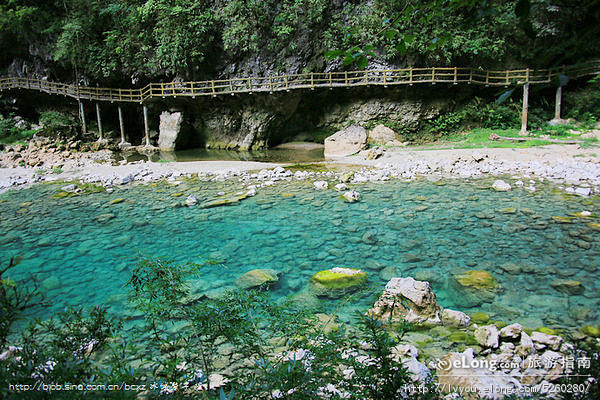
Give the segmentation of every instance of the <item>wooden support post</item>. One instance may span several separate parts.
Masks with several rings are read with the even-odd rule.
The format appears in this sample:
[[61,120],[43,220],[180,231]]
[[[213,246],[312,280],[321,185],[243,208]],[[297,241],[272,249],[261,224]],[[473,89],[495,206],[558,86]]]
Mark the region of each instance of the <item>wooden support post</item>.
[[314,73],[311,72],[310,78],[311,80],[311,90],[314,90]]
[[144,103],[143,108],[144,127],[145,135],[145,146],[150,146],[149,128],[148,119],[148,114],[147,107]]
[[529,83],[525,83],[523,86],[523,98],[522,121],[522,125],[521,129],[519,133],[520,136],[527,136],[528,134],[527,126],[528,110],[528,105],[529,87]]
[[411,67],[409,71],[409,85],[412,86],[413,82],[413,68]]
[[458,74],[457,67],[454,67],[454,84],[456,85],[458,83],[457,80],[458,76],[457,76]]
[[121,137],[121,144],[126,143],[125,135],[124,122],[123,120],[122,109],[120,105],[118,107],[118,113],[120,129]]
[[248,78],[249,92],[252,93],[252,79],[250,78]]
[[368,71],[369,70],[365,71],[365,84],[367,84],[368,86],[369,82],[369,78]]
[[97,119],[98,126],[99,140],[103,140],[103,132],[101,119],[101,115],[99,103],[96,103],[96,107]]
[[344,72],[345,80],[345,86],[348,86],[348,75],[347,71]]
[[289,86],[289,84],[288,75],[285,75],[285,89],[288,90]]
[[87,132],[87,128],[84,109],[83,103],[79,100],[79,111],[82,127],[82,134],[88,133]]
[[562,86],[558,85],[556,92],[555,107],[555,115],[554,119],[558,121],[559,120],[561,119],[561,112],[562,92]]

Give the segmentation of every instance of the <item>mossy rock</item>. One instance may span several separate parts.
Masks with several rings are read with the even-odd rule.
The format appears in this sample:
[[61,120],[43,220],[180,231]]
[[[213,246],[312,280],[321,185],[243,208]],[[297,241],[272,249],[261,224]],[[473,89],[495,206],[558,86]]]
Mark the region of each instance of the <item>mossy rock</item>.
[[215,200],[204,202],[200,204],[200,208],[209,208],[221,206],[232,205],[237,205],[242,200],[247,198],[248,196],[245,192],[244,194],[238,195],[229,196],[220,198]]
[[126,200],[123,198],[118,198],[116,199],[115,199],[111,201],[110,202],[111,205],[118,204],[123,202]]
[[318,296],[323,296],[335,298],[343,296],[347,292],[358,288],[366,283],[367,279],[367,273],[359,269],[345,268],[334,268],[317,272],[311,279],[311,290]]
[[599,230],[600,232],[600,223],[597,223],[591,222],[587,224],[589,227],[595,230]]
[[236,280],[234,283],[237,287],[244,289],[250,289],[258,287],[265,285],[273,285],[279,281],[279,274],[277,271],[270,269],[256,269],[247,272]]
[[499,329],[501,329],[508,325],[505,322],[501,321],[490,321],[490,323],[494,325]]
[[57,193],[51,196],[54,198],[55,198],[59,199],[68,197],[72,194],[64,191],[60,191],[62,192]]
[[558,332],[555,330],[554,329],[542,326],[534,330],[548,335],[558,335]]
[[496,279],[488,271],[480,270],[469,270],[464,273],[457,276],[456,277],[457,282],[462,286],[481,290],[494,290],[498,287],[498,283]]
[[561,216],[551,216],[552,220],[558,223],[564,223],[564,224],[573,222],[573,217]]
[[177,192],[170,195],[173,197],[181,197],[183,194],[183,192]]
[[471,334],[467,332],[461,331],[456,331],[449,335],[446,339],[451,341],[454,343],[463,343],[467,345],[474,345],[478,344],[474,336],[474,335]]
[[584,334],[585,335],[595,338],[600,338],[600,325],[594,326],[587,325],[580,328],[580,332]]
[[501,209],[500,212],[504,214],[515,214],[517,211],[515,207],[506,207],[508,208]]
[[489,320],[490,322],[490,317],[488,314],[481,312],[476,312],[470,315],[471,319],[472,322],[477,324],[479,325],[486,324]]

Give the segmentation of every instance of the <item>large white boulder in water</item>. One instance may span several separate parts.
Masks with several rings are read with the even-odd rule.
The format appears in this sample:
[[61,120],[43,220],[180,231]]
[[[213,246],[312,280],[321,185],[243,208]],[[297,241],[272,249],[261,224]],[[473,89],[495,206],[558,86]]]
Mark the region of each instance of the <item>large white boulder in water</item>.
[[437,325],[441,325],[441,309],[437,302],[436,297],[431,288],[429,282],[421,281],[417,281],[411,277],[405,278],[392,278],[387,284],[383,293],[374,305],[369,311],[369,314],[386,322],[395,323],[405,321],[411,323]]
[[347,156],[358,152],[366,147],[367,143],[367,133],[364,127],[356,125],[351,125],[345,129],[337,132],[334,134],[326,138],[324,142],[325,146],[324,153],[324,157],[338,157]]

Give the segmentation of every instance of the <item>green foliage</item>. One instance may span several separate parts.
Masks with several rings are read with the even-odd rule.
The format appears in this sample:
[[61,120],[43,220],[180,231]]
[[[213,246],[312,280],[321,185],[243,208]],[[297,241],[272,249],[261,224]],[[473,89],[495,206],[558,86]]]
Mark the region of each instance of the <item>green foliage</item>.
[[27,141],[32,138],[35,131],[27,129],[21,129],[15,126],[15,121],[11,115],[7,118],[0,118],[0,143],[11,144],[17,142],[23,143]]
[[57,111],[51,110],[49,111],[45,111],[40,114],[39,121],[42,126],[40,134],[44,136],[57,139],[62,138],[74,138],[78,135],[80,124],[78,120],[64,113]]

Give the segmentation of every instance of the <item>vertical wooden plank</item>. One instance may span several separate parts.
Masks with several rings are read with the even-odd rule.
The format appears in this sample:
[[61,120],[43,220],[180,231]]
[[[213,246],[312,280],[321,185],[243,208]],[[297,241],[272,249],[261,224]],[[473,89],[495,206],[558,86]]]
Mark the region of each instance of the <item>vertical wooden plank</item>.
[[269,76],[269,90],[272,94],[273,89],[273,85],[272,76]]
[[249,91],[252,92],[252,80],[249,76],[248,81],[249,87]]
[[311,89],[314,89],[314,73],[311,72],[310,76],[311,82]]
[[505,82],[507,84],[505,85],[509,85],[509,70],[506,70]]
[[215,95],[215,85],[214,80],[211,80],[211,82],[212,94]]
[[330,70],[329,75],[329,84],[331,88],[333,83],[332,80],[332,73]]
[[233,93],[233,86],[232,79],[229,79],[229,88],[231,93]]
[[147,107],[144,103],[143,106],[143,115],[144,121],[145,141],[145,146],[150,146],[149,128]]
[[411,65],[409,72],[409,85],[412,85],[413,83],[413,68]]
[[367,71],[366,69],[365,74],[365,84],[367,84],[368,86],[369,80],[368,69]]
[[457,67],[454,67],[454,84],[455,84],[459,83],[457,81]]
[[519,133],[519,135],[524,136],[528,135],[527,127],[528,107],[529,85],[529,83],[525,83],[523,86],[523,101],[522,120],[522,124],[521,129]]
[[433,67],[432,70],[431,82],[434,83],[435,83],[435,67]]
[[288,75],[285,75],[285,87],[287,91],[289,87],[289,82]]
[[100,107],[98,102],[96,102],[96,106],[97,120],[98,126],[99,140],[103,140],[103,131],[101,117]]
[[345,86],[348,86],[348,75],[347,71],[344,72],[345,78]]
[[489,73],[490,75],[489,71],[486,71],[486,79],[485,84],[488,85],[489,85]]
[[384,73],[383,77],[383,81],[384,85],[385,86],[387,82],[386,78],[387,70],[384,70],[383,73]]

